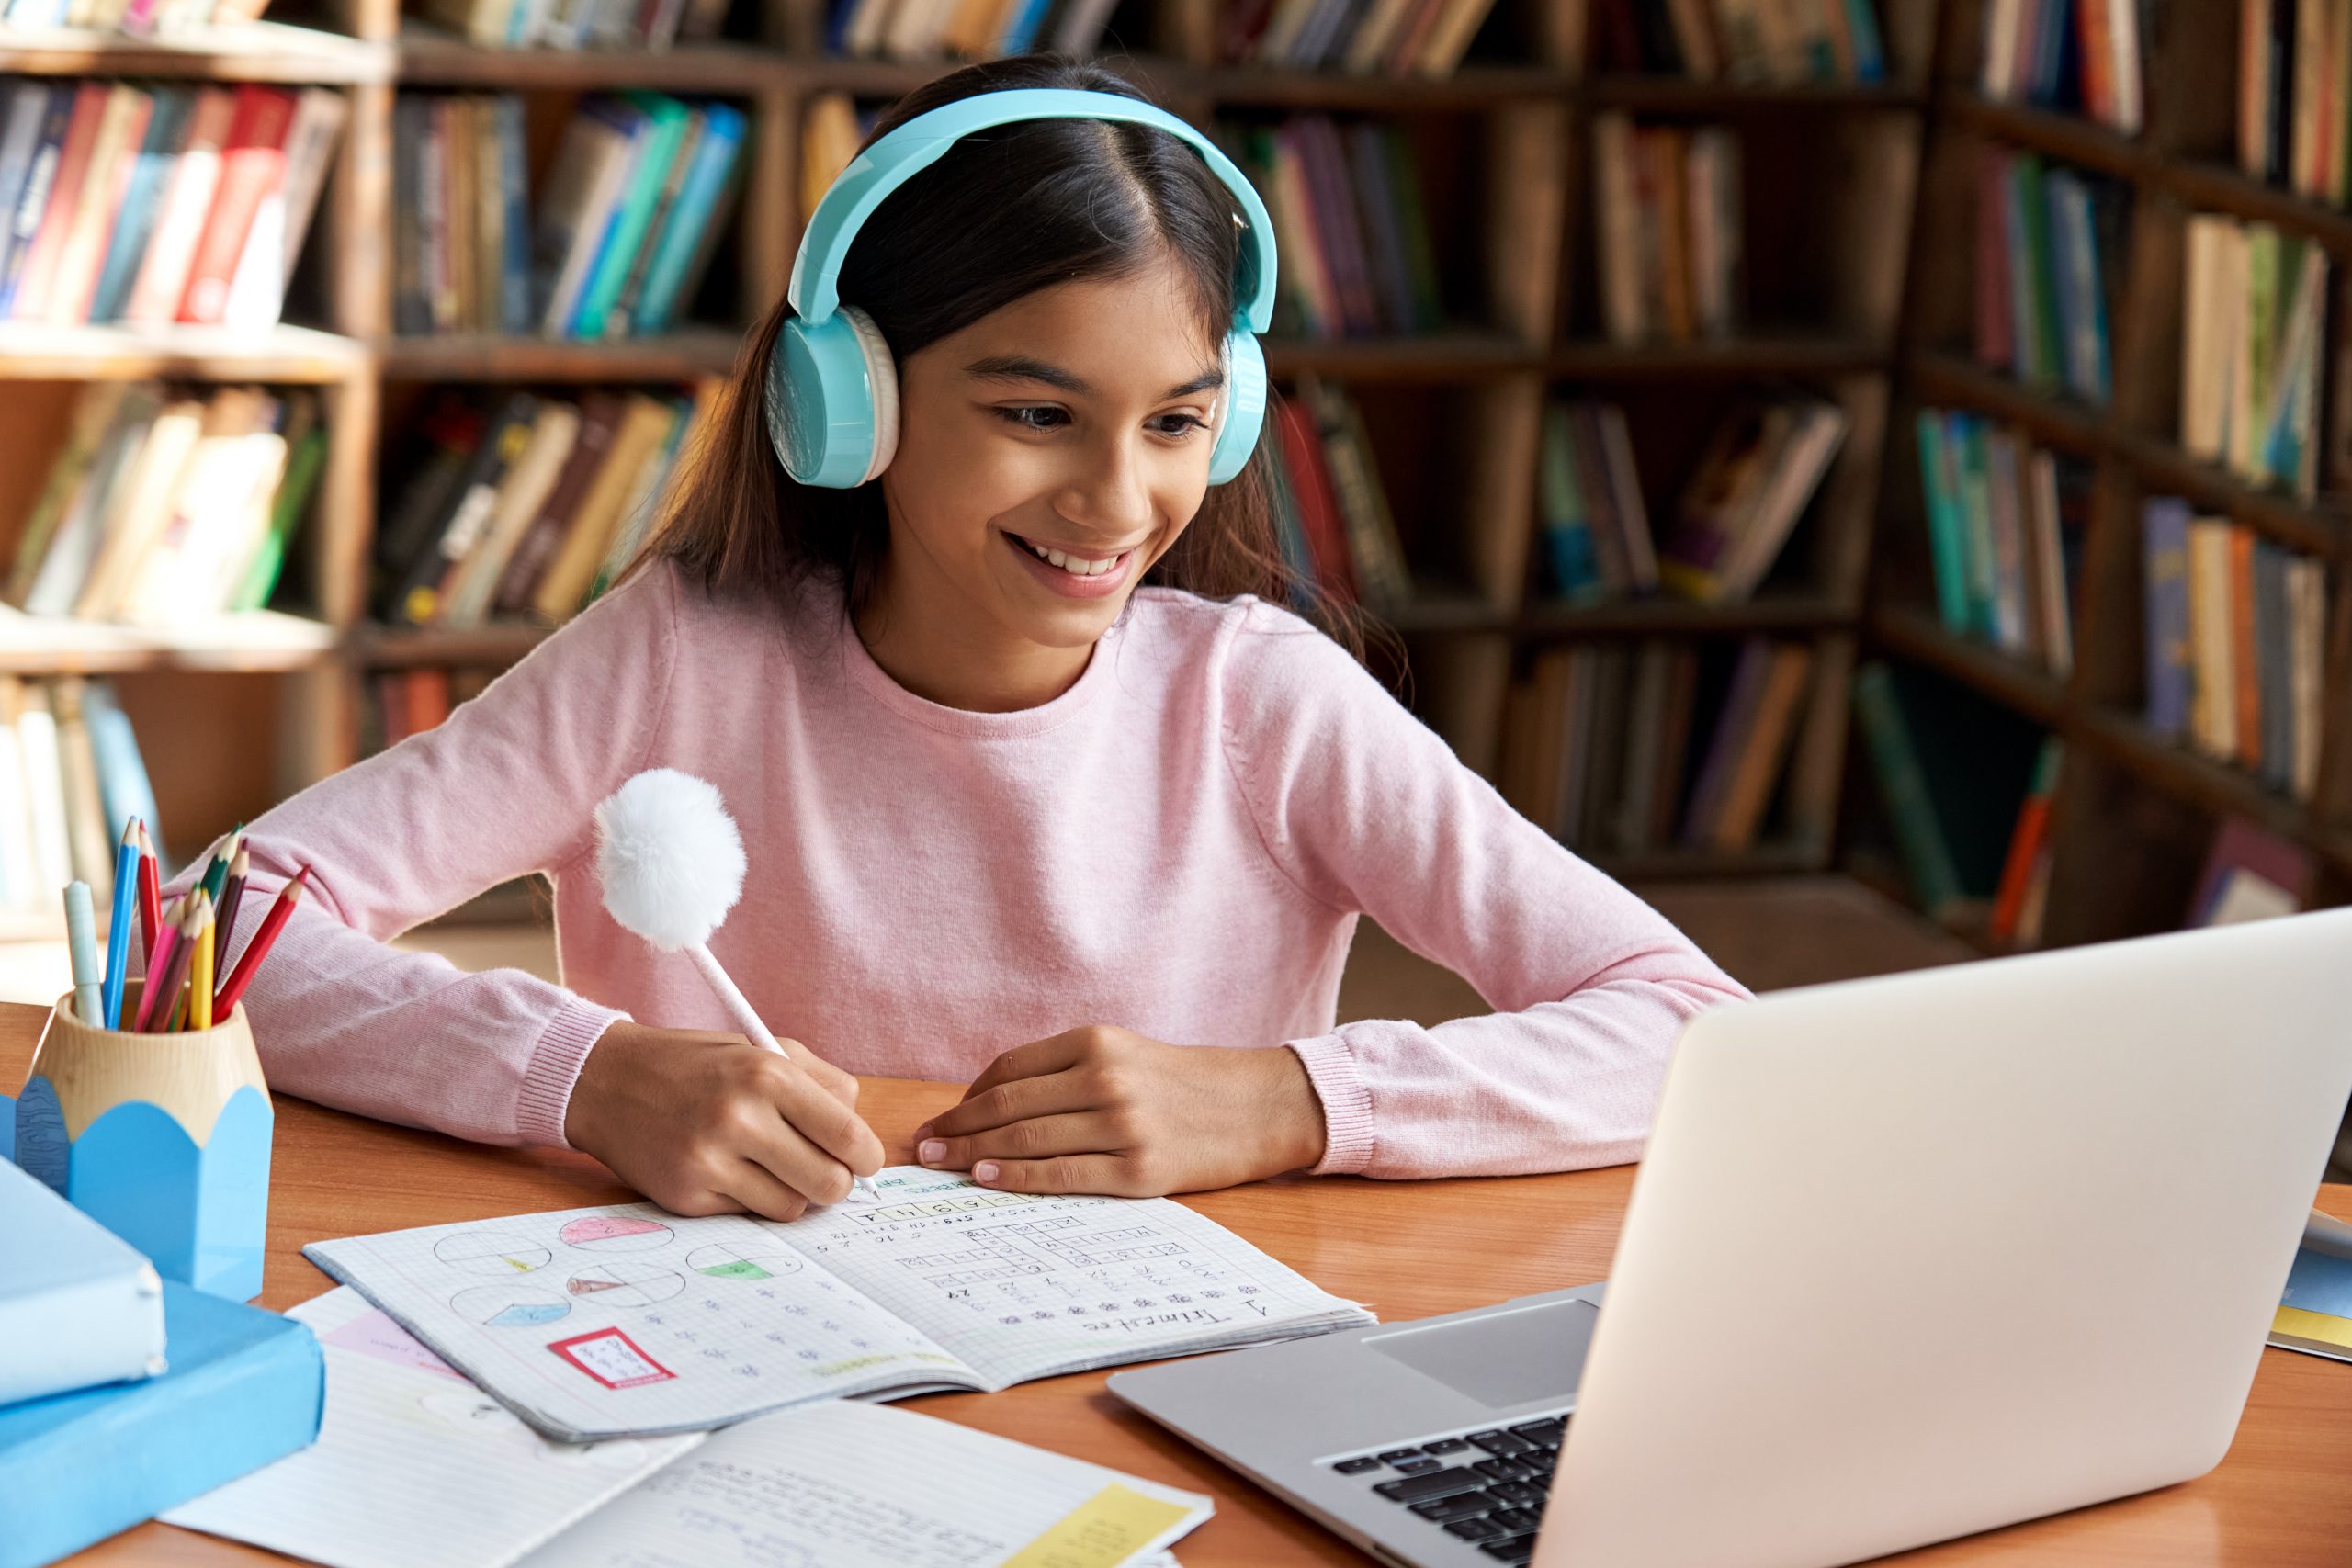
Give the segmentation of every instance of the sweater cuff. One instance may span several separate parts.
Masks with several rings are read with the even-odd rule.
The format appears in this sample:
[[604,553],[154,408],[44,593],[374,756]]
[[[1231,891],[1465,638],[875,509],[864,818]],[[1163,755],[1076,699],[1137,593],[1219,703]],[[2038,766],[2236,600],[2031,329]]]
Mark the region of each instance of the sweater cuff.
[[1322,1160],[1309,1170],[1310,1175],[1356,1174],[1369,1165],[1374,1143],[1370,1093],[1344,1035],[1335,1034],[1285,1043],[1298,1056],[1321,1103],[1326,1122],[1327,1148]]
[[561,1006],[535,1045],[519,1090],[516,1108],[516,1131],[520,1142],[528,1145],[570,1148],[564,1129],[569,1101],[579,1073],[591,1048],[612,1023],[629,1020],[628,1014],[574,998]]

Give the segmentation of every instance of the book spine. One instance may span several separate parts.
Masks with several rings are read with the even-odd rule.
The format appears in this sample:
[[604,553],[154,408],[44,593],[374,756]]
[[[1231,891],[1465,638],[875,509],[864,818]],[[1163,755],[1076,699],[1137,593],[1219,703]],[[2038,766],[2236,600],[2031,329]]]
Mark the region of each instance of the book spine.
[[1939,918],[1959,902],[1962,893],[1958,871],[1932,804],[1925,778],[1886,666],[1874,661],[1865,665],[1853,676],[1851,698],[1856,719],[1895,834],[1907,875],[1919,906],[1931,918]]
[[285,167],[284,144],[298,101],[292,91],[248,85],[239,88],[240,108],[222,156],[220,184],[201,240],[198,243],[179,315],[189,322],[217,324],[222,320],[231,278],[264,199],[282,186]]
[[1922,409],[1916,417],[1916,430],[1930,540],[1933,577],[1939,619],[1947,631],[1963,637],[1971,629],[1967,550],[1955,480],[1955,465],[1946,427],[1946,416],[1932,409]]
[[26,265],[55,188],[57,173],[78,92],[69,85],[60,84],[48,89],[23,184],[8,214],[5,258],[0,260],[0,314],[14,315],[14,301],[21,291]]

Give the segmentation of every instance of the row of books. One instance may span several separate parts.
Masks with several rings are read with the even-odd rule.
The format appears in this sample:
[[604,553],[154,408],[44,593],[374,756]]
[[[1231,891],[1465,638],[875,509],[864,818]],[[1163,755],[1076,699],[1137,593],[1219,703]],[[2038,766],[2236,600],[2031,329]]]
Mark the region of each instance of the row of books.
[[265,606],[277,583],[291,536],[308,508],[323,466],[327,441],[315,392],[245,386],[196,389],[152,383],[92,382],[81,389],[66,434],[20,537],[6,584],[7,603],[30,613],[165,626]]
[[2142,519],[2145,605],[2146,723],[2161,738],[2185,741],[2205,756],[2248,769],[2270,787],[2308,802],[2316,789],[2321,744],[2323,665],[2326,615],[2325,566],[2321,559],[2287,549],[2223,517],[2194,516],[2186,501],[2157,496],[2144,502]]
[[1721,127],[1638,126],[1622,113],[1596,115],[1592,133],[1604,325],[1611,341],[1634,344],[1657,339],[1678,343],[1730,336],[1739,327],[1742,249],[1741,164],[1737,137]]
[[2081,113],[2132,135],[2140,132],[2145,117],[2140,0],[1987,0],[1983,12],[1983,51],[1979,82],[1985,97]]
[[1883,79],[1886,66],[1879,22],[1871,0],[1590,0],[1591,55],[1604,70],[1663,73],[1710,81],[1872,83]]
[[2090,465],[2072,456],[2037,447],[2025,432],[1973,412],[1928,408],[1917,412],[1916,428],[1939,616],[1947,631],[1992,644],[2063,679],[2072,671],[2074,607],[2092,477]]
[[1545,411],[1538,501],[1546,574],[1551,592],[1575,604],[1630,598],[1658,591],[1698,603],[1735,603],[1752,598],[1809,504],[1843,441],[1849,420],[1838,406],[1815,398],[1790,394],[1743,402],[1717,426],[1679,500],[1672,526],[1662,540],[1654,540],[1623,412],[1615,405],[1585,400],[1555,403]]
[[237,24],[256,20],[267,7],[268,0],[11,0],[0,12],[0,19],[9,28],[31,29],[61,28],[107,29],[136,36],[164,34],[196,26]]
[[2347,137],[2347,116],[2352,116],[2352,0],[2240,0],[2237,141],[2240,165],[2254,177],[2287,186],[2301,194],[2341,204],[2352,197],[2352,137]]
[[427,19],[484,48],[543,48],[571,51],[607,49],[662,51],[678,42],[708,42],[719,37],[729,9],[727,0],[425,0],[421,14]]
[[394,325],[404,335],[499,331],[587,340],[669,331],[708,265],[734,194],[746,127],[743,113],[724,102],[689,103],[648,90],[582,99],[569,119],[534,208],[526,172],[528,138],[524,101],[514,95],[401,95],[395,107]]
[[414,735],[435,728],[447,718],[456,705],[480,694],[501,672],[493,668],[422,665],[377,671],[363,688],[358,713],[359,747],[362,756],[386,750]]
[[117,844],[129,819],[137,815],[154,831],[155,804],[152,784],[130,723],[107,682],[70,675],[38,681],[0,674],[0,907],[17,915],[46,916],[56,910],[59,890],[74,879],[89,883],[94,902],[104,908],[111,898]]
[[1413,581],[1361,412],[1342,388],[1306,374],[1298,378],[1295,396],[1278,400],[1274,408],[1275,536],[1284,562],[1299,578],[1342,602],[1361,602],[1378,611],[1393,610],[1411,599]]
[[2283,485],[2305,501],[2314,496],[2317,480],[2317,401],[2331,264],[2320,244],[2265,224],[2199,212],[2188,220],[2179,441],[2187,452],[2257,483]]
[[430,405],[413,429],[408,450],[389,470],[407,476],[386,500],[376,546],[373,612],[382,622],[402,626],[478,626],[495,616],[560,623],[598,594],[634,551],[692,429],[721,383],[707,378],[693,395],[598,389],[575,397],[514,391],[491,399],[449,391]]
[[144,326],[185,322],[256,327],[276,323],[349,108],[344,95],[328,89],[19,80],[0,84],[0,209],[7,228],[0,239],[0,317],[56,324],[127,321]]
[[2034,153],[1986,148],[1979,164],[1974,303],[1975,354],[1980,362],[2038,387],[2063,386],[2077,397],[2103,405],[2110,394],[2109,299],[2120,290],[2127,200],[2120,187],[2065,168],[2049,167]]
[[1587,855],[1636,855],[1676,845],[1737,852],[1753,847],[1763,829],[1798,730],[1814,666],[1809,645],[1758,637],[1742,642],[1734,653],[1679,641],[1589,642],[1544,649],[1507,691],[1498,788],[1520,812]]
[[1274,125],[1228,124],[1218,127],[1219,140],[1263,195],[1282,254],[1274,332],[1318,339],[1426,333],[1443,326],[1444,313],[1430,226],[1412,148],[1405,131],[1392,124],[1359,120],[1342,126],[1321,115],[1305,115]]
[[1338,70],[1357,74],[1448,76],[1457,68],[1492,8],[1495,0],[1223,0],[1217,34],[1218,58],[1224,62],[1298,70]]

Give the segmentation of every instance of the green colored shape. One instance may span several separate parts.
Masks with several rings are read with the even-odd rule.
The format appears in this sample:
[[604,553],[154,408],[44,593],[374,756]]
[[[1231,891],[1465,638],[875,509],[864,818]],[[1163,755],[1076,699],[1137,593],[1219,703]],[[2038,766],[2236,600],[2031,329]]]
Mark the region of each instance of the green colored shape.
[[737,1260],[729,1263],[703,1268],[699,1271],[709,1277],[743,1280],[767,1279],[773,1277],[768,1271],[755,1263],[745,1260]]

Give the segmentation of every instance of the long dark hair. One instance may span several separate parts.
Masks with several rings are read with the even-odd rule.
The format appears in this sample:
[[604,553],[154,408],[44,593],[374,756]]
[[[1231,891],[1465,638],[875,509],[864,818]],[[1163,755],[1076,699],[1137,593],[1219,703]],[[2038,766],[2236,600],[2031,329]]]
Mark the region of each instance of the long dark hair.
[[[1042,288],[1087,276],[1122,276],[1171,254],[1188,276],[1214,343],[1232,322],[1238,240],[1230,197],[1192,148],[1156,128],[1064,118],[1017,123],[967,137],[885,200],[865,222],[843,260],[839,296],[868,312],[898,360]],[[780,299],[747,340],[727,386],[689,451],[658,523],[623,577],[665,557],[715,594],[757,595],[780,605],[811,579],[838,580],[843,608],[854,617],[871,600],[888,546],[888,518],[878,481],[846,491],[803,486],[786,474],[770,444],[763,407],[765,368],[791,308]],[[1208,491],[1200,512],[1143,581],[1223,600],[1245,593],[1295,606],[1361,658],[1364,631],[1354,612],[1287,567],[1275,539],[1272,479],[1273,410],[1244,471]],[[1145,96],[1117,73],[1093,63],[1043,53],[967,65],[903,96],[876,125],[866,143],[920,114],[976,94],[1018,88],[1063,88]]]

